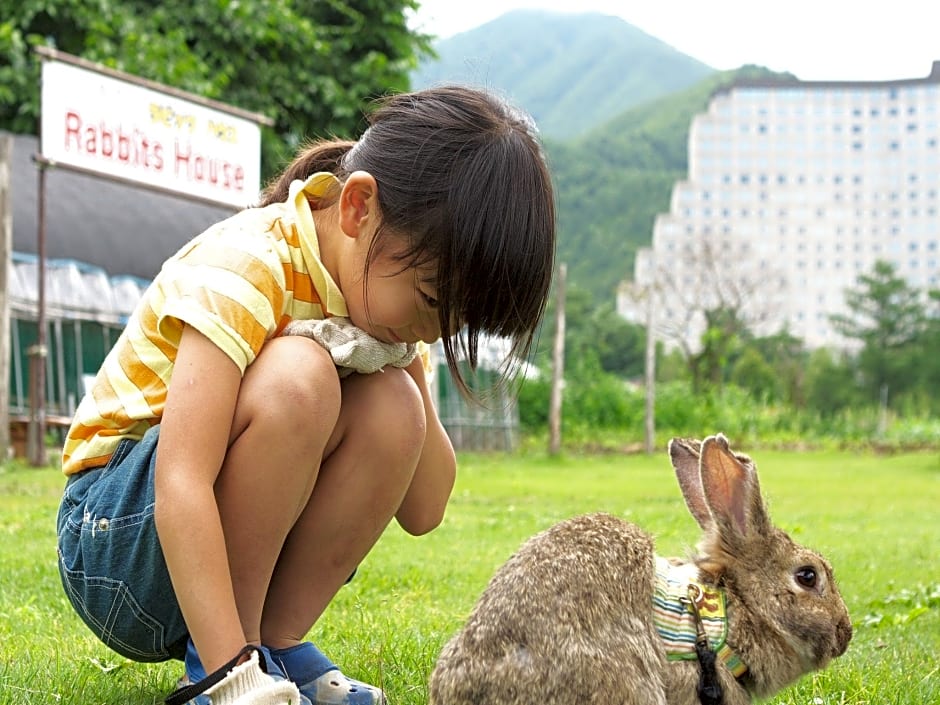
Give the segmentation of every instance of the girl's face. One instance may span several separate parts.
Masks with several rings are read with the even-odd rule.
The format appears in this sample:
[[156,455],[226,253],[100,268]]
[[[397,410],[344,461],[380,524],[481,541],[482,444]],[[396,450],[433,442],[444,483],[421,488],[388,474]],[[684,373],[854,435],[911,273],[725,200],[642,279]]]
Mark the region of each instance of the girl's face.
[[[343,185],[338,204],[338,229],[323,228],[325,242],[321,240],[321,252],[326,244],[332,252],[330,270],[343,292],[350,318],[355,325],[379,340],[388,343],[414,343],[420,340],[430,343],[439,339],[442,335],[437,306],[436,263],[432,262],[418,267],[404,265],[401,256],[408,244],[402,235],[394,232],[376,233],[381,220],[375,179],[366,172],[358,171],[351,174]],[[371,244],[380,235],[381,241],[373,259],[369,260]]]
[[344,287],[344,294],[350,318],[355,325],[379,340],[388,343],[414,343],[420,340],[431,344],[442,335],[437,308],[436,268],[432,265],[403,268],[403,262],[395,257],[401,252],[401,245],[394,242],[394,235],[390,239],[371,263],[366,278],[364,257],[360,264],[363,274],[349,286]]

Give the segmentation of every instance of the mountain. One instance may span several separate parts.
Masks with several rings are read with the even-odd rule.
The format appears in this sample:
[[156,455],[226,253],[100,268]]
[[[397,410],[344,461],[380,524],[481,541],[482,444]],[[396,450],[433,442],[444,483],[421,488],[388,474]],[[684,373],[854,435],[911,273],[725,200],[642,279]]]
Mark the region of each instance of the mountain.
[[535,10],[515,10],[479,27],[434,43],[437,59],[426,58],[410,78],[415,90],[448,81],[496,89],[527,110],[535,119],[546,138],[571,139],[633,107],[688,87],[715,72],[709,66],[676,50],[617,17],[595,13],[569,14]]

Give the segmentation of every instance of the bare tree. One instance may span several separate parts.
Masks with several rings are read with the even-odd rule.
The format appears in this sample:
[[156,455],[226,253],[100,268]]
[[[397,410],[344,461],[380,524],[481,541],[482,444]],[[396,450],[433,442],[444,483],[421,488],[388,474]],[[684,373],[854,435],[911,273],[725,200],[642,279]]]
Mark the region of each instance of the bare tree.
[[785,277],[779,268],[771,266],[751,253],[749,242],[740,239],[696,237],[673,242],[673,246],[643,251],[638,255],[638,275],[643,279],[626,288],[629,296],[637,302],[651,296],[653,305],[652,328],[657,338],[680,349],[688,364],[694,385],[697,389],[707,383],[720,384],[724,366],[742,336],[758,332],[779,320]]

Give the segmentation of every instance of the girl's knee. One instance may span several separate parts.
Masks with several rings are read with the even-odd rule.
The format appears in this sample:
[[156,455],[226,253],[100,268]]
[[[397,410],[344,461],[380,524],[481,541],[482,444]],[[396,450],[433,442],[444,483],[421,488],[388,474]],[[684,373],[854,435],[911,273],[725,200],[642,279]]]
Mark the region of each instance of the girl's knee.
[[309,431],[311,427],[332,432],[339,414],[341,395],[339,379],[335,366],[328,352],[314,341],[299,337],[274,338],[265,345],[254,364],[248,367],[239,397],[239,411],[249,411],[252,422],[265,421],[293,428],[298,432]]
[[368,438],[375,452],[387,453],[386,457],[406,459],[416,461],[422,449],[426,435],[426,413],[421,395],[413,379],[403,369],[387,368],[382,372],[369,375],[354,375],[343,382],[343,398],[341,416],[349,419],[350,428],[355,428],[362,437]]

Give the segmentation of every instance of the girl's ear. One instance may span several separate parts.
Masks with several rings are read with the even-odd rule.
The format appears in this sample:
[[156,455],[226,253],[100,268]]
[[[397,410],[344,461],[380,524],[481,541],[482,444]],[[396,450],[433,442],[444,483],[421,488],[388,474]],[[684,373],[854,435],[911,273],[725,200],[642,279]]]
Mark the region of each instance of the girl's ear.
[[366,227],[370,222],[374,225],[378,223],[379,213],[377,194],[377,183],[372,175],[364,171],[356,171],[349,175],[343,186],[338,203],[340,227],[347,236],[357,238],[366,231]]

